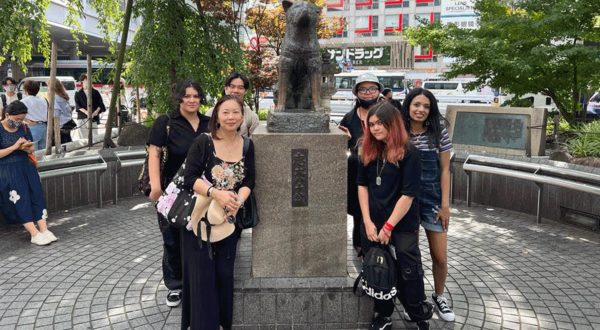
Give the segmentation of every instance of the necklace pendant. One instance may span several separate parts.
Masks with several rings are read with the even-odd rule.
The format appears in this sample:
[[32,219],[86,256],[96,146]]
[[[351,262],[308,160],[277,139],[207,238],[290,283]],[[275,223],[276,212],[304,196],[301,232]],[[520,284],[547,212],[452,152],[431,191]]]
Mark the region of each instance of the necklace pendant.
[[381,178],[382,177],[378,176],[376,178],[376,185],[379,186],[381,185]]

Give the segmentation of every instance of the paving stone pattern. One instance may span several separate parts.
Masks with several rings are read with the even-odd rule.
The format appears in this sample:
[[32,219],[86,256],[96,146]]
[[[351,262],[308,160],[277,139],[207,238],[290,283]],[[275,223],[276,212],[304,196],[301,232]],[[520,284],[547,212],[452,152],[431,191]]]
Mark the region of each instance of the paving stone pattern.
[[[154,209],[140,197],[121,201],[119,206],[109,205],[103,209],[89,208],[51,215],[49,222],[51,230],[59,237],[59,241],[45,247],[33,246],[22,226],[0,226],[0,330],[9,329],[179,329],[181,309],[165,307],[166,289],[162,283],[161,258],[161,237],[157,227]],[[449,238],[449,273],[447,285],[451,305],[456,313],[456,321],[447,323],[434,316],[431,329],[600,329],[600,234],[549,221],[537,226],[534,217],[509,211],[478,206],[468,208],[461,203],[451,206],[452,217]],[[300,297],[292,292],[274,301],[236,300],[235,329],[317,329],[311,319],[318,317],[331,321],[331,329],[367,329],[364,325],[353,326],[350,320],[353,312],[343,308],[352,297],[343,292],[332,293],[330,297],[315,304],[309,297]],[[251,261],[249,234],[245,234],[238,247],[240,256],[236,265],[236,279],[245,277]],[[426,292],[430,298],[433,283],[430,259],[425,237],[422,232],[421,244],[426,274]],[[258,312],[273,317],[272,325],[252,326],[252,319],[245,320]],[[394,313],[394,329],[416,329],[415,325],[401,320],[398,313]],[[351,273],[357,270],[358,264],[349,245],[348,266]],[[285,317],[288,312],[297,316],[295,324]],[[342,310],[341,315],[331,314],[332,310]]]

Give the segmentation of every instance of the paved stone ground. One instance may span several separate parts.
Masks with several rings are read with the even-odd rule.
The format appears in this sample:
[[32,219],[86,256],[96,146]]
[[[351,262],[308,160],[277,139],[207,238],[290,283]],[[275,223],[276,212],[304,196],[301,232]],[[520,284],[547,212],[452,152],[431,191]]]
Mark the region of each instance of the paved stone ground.
[[[29,236],[21,226],[0,227],[0,329],[178,329],[181,308],[167,308],[164,303],[166,291],[161,278],[161,240],[153,208],[140,197],[123,201],[119,206],[109,205],[102,209],[90,208],[52,215],[49,222],[51,230],[59,237],[59,241],[45,247],[32,246]],[[478,206],[468,208],[463,204],[452,205],[452,219],[449,240],[449,274],[447,285],[451,302],[456,313],[456,322],[445,323],[434,316],[431,329],[600,329],[600,234],[549,222],[536,226],[534,217],[509,211]],[[430,269],[429,252],[422,234],[422,250],[426,272],[426,292],[431,295],[433,282]],[[404,323],[396,312],[394,329],[415,329],[414,324]],[[248,246],[248,235],[244,235],[241,245]],[[349,267],[357,265],[350,260]]]

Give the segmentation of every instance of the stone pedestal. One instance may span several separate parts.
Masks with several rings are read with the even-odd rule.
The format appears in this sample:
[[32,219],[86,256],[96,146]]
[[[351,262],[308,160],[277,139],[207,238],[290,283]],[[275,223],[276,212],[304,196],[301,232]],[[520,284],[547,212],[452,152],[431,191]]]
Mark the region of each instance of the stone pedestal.
[[255,190],[261,222],[253,231],[252,240],[252,277],[297,277],[346,276],[346,242],[347,238],[346,207],[347,136],[332,124],[329,128],[331,133],[277,133],[267,132],[266,125],[261,124],[253,134],[256,159],[256,185]]

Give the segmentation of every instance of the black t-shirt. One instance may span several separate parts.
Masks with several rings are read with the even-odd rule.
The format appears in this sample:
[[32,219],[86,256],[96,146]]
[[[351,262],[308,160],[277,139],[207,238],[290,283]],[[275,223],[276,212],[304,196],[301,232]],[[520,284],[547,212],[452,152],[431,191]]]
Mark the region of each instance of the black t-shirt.
[[[189,121],[181,115],[178,109],[167,115],[161,115],[155,122],[150,132],[146,143],[161,147],[166,145],[168,150],[168,156],[164,171],[166,182],[170,182],[178,170],[185,160],[188,152],[195,138],[201,134],[208,131],[208,125],[210,118],[197,112],[200,120],[197,131],[195,131]],[[167,133],[166,128],[170,115],[171,121],[169,137],[167,142]]]
[[255,164],[254,145],[251,139],[247,153],[237,162],[227,162],[222,160],[217,157],[212,139],[208,134],[202,134],[196,139],[191,147],[187,156],[184,178],[184,183],[187,188],[192,189],[196,181],[204,175],[207,180],[217,189],[238,191],[242,187],[247,187],[251,190],[254,189],[255,179]]
[[[407,213],[402,219],[394,228],[394,232],[409,232],[418,230],[419,222],[418,195],[420,186],[421,170],[421,164],[419,152],[411,145],[407,147],[404,158],[398,162],[398,166],[392,163],[386,163],[382,171],[383,161],[372,161],[367,166],[359,165],[357,181],[358,186],[368,186],[369,198],[369,212],[371,219],[379,231],[387,220],[388,220],[401,196],[405,195],[415,197]],[[381,173],[381,186],[376,184],[377,173]]]
[[363,129],[356,109],[353,109],[345,115],[339,125],[346,127],[350,131],[351,137],[348,141],[348,147],[350,151],[350,154],[348,158],[347,181],[347,213],[353,215],[357,214],[360,215],[361,210],[359,205],[356,181],[357,173],[359,165],[357,143],[360,138],[363,137]]

